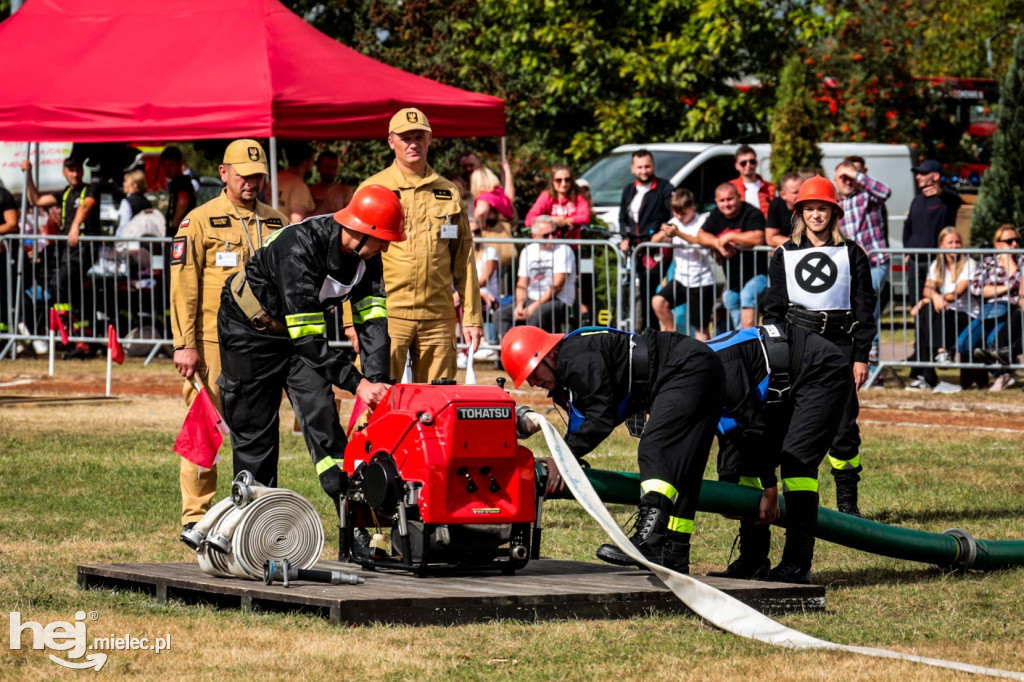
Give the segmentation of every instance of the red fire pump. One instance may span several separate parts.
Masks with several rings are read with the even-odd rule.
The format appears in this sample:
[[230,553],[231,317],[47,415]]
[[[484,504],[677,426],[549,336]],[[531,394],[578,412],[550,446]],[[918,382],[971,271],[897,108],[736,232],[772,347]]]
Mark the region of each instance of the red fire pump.
[[[542,501],[531,451],[517,444],[515,402],[501,386],[458,385],[443,380],[432,384],[403,384],[394,386],[373,412],[366,426],[354,435],[345,450],[344,465],[349,485],[341,500],[339,559],[359,564],[366,568],[397,567],[425,575],[431,566],[496,567],[509,575],[539,556],[540,528],[536,522]],[[378,549],[371,554],[355,549],[355,529],[390,529],[390,551]]]

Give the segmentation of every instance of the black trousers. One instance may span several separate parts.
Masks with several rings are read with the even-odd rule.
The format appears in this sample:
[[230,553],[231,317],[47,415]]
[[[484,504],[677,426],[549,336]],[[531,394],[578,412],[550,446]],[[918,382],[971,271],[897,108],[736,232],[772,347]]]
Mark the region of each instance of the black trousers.
[[258,331],[252,328],[226,288],[222,294],[218,325],[222,370],[218,383],[226,422],[231,431],[234,473],[248,469],[259,483],[269,486],[278,486],[279,432],[279,412],[282,390],[286,391],[300,425],[313,462],[317,462],[326,456],[342,459],[347,441],[335,408],[333,385],[298,357],[289,338]]
[[[915,351],[918,361],[930,361],[935,358],[938,348],[942,348],[952,355],[956,354],[957,340],[960,333],[970,325],[971,319],[966,313],[948,309],[938,314],[930,303],[920,308],[915,322],[916,330]],[[933,387],[938,384],[938,379],[934,366],[912,371],[925,379],[926,383]]]
[[852,379],[853,351],[852,339],[848,336],[827,337],[846,357],[848,362],[847,370],[850,374],[850,384],[849,397],[844,411],[839,421],[838,428],[829,453],[833,477],[838,479],[847,478],[859,479],[859,474],[863,469],[859,459],[859,449],[861,441],[857,419],[859,415],[859,401],[856,387]]
[[672,484],[679,494],[670,514],[675,517],[692,520],[695,514],[702,480],[724,399],[724,373],[721,362],[713,351],[703,343],[680,335],[671,348],[659,351],[659,365],[652,393],[649,418],[638,446],[638,462],[641,481],[656,479]]

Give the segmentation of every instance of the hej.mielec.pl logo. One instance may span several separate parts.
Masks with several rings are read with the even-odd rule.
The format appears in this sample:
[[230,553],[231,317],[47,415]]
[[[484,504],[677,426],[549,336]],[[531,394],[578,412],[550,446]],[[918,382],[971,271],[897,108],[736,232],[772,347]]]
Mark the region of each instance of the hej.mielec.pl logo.
[[[86,630],[86,611],[76,611],[75,622],[55,621],[45,625],[32,621],[22,621],[21,612],[10,612],[10,650],[21,650],[23,637],[30,633],[32,638],[31,648],[37,650],[48,649],[56,651],[66,651],[67,660],[50,653],[48,659],[64,667],[75,669],[93,668],[98,671],[106,663],[108,656],[103,650],[151,650],[157,653],[170,649],[171,641],[170,634],[153,639],[114,635],[94,638],[90,646]],[[96,612],[91,612],[88,617],[94,621],[97,617]],[[85,655],[88,650],[97,651]]]

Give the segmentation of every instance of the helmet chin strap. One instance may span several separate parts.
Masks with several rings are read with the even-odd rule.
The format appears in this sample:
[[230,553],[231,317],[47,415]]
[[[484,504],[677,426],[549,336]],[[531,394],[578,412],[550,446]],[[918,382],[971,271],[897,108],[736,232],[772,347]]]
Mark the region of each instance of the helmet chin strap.
[[370,237],[369,235],[364,233],[361,237],[360,240],[354,250],[356,255],[359,255],[361,250],[365,245]]

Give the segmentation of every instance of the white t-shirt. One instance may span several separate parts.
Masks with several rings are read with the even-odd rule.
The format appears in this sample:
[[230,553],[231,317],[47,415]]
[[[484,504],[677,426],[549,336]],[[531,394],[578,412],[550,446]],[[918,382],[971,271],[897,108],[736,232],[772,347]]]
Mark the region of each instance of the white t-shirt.
[[555,297],[569,306],[573,305],[575,299],[576,273],[575,254],[568,245],[560,244],[545,250],[541,244],[533,243],[527,246],[520,255],[518,277],[528,279],[527,297],[531,301],[539,300],[552,286],[554,274],[566,274],[566,279],[563,288]]
[[[938,260],[933,260],[930,265],[926,279],[939,283],[941,294],[955,293],[958,282],[972,280],[977,271],[978,265],[974,259],[968,257],[955,282],[953,278],[953,272],[948,268],[944,268],[942,281],[939,282],[938,269]],[[949,306],[953,310],[964,313],[976,318],[980,311],[980,297],[970,295],[969,287]]]
[[500,268],[500,260],[499,255],[495,247],[491,246],[486,246],[483,250],[479,252],[476,261],[477,273],[483,272],[483,267],[487,262],[492,261],[499,263],[495,267],[491,275],[487,280],[486,285],[479,287],[482,293],[487,293],[496,298],[499,296],[499,289],[498,272]]
[[651,190],[653,182],[649,182],[645,184],[639,183],[635,185],[636,193],[630,204],[629,209],[632,218],[635,224],[639,222],[639,213],[644,196]]
[[760,179],[753,182],[748,182],[744,181],[745,191],[745,202],[751,205],[760,211],[761,209],[760,200],[758,192],[763,183]]
[[[672,241],[673,245],[682,245],[687,248],[677,248],[673,249],[675,270],[674,279],[681,285],[690,288],[713,285],[715,282],[710,253],[705,247],[691,244],[678,236],[673,236]],[[689,223],[685,224],[674,217],[668,222],[688,236],[696,237],[706,219],[708,214],[696,214],[694,219]]]

